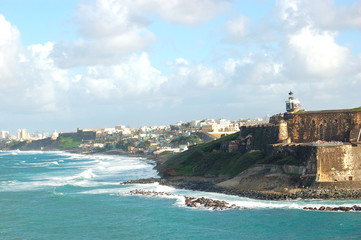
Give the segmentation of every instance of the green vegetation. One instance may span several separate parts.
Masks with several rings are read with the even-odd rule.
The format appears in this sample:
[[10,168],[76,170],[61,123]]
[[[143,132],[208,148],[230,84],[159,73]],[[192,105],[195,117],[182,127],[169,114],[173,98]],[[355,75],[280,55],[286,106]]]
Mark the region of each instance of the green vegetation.
[[295,183],[299,183],[300,181],[300,177],[301,175],[300,174],[288,173],[287,175],[289,176],[291,181]]
[[124,151],[128,151],[128,147],[133,147],[135,146],[134,141],[131,140],[133,139],[121,139],[116,143],[115,147],[116,149],[120,149]]
[[265,157],[266,158],[262,159],[259,163],[264,164],[268,164],[285,165],[294,165],[299,166],[303,165],[304,162],[291,156],[284,156],[283,154],[277,153],[277,154]]
[[360,107],[352,109],[352,111],[361,111],[361,105]]
[[191,135],[187,137],[188,136],[181,136],[172,140],[171,143],[172,144],[177,146],[182,145],[188,145],[186,144],[193,145],[198,144],[202,142],[202,140],[196,135],[195,134],[191,134]]
[[20,149],[22,147],[26,144],[26,141],[11,141],[13,142],[9,143],[8,148],[12,150]]
[[165,159],[175,154],[173,153],[175,152],[169,151],[165,151],[163,152],[158,155],[160,158],[164,158]]
[[[206,176],[219,176],[223,175],[230,176],[234,176],[249,168],[255,164],[265,164],[288,165],[303,165],[302,161],[293,157],[284,155],[279,153],[268,157],[262,150],[253,150],[245,153],[239,152],[220,152],[221,143],[234,140],[238,137],[239,133],[236,133],[208,143],[200,144],[189,149],[189,150],[171,157],[165,163],[164,168],[160,170],[160,173],[166,175],[183,175]],[[294,176],[295,181],[300,176]]]
[[58,147],[61,150],[69,149],[78,147],[82,142],[82,139],[80,137],[76,136],[72,137],[60,137],[60,140],[59,138],[60,143]]
[[257,150],[248,152],[244,154],[237,152],[230,153],[224,152],[205,152],[197,150],[188,152],[188,150],[186,154],[178,154],[171,158],[167,164],[168,169],[173,169],[176,174],[193,175],[201,176],[208,175],[216,176],[221,175],[227,175],[232,176],[236,175],[245,170],[256,163],[264,157],[264,152]]
[[173,156],[165,163],[167,169],[165,174],[171,174],[190,175],[195,175],[199,176],[210,175],[214,176],[221,175],[226,175],[233,176],[245,170],[260,160],[264,158],[264,152],[257,150],[248,152],[244,154],[237,152],[228,153],[219,151],[222,142],[234,140],[238,137],[238,133],[236,133],[208,143],[201,144],[195,147],[191,148],[187,151]]
[[150,147],[151,143],[149,140],[147,140],[142,142],[137,146],[140,148],[145,148],[146,149]]

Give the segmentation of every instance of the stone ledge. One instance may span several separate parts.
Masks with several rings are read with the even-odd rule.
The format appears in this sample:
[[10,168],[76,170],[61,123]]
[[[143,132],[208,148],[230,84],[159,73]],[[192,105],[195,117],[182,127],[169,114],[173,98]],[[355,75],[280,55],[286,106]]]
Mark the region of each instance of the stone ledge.
[[361,181],[340,181],[336,182],[315,182],[313,186],[313,189],[361,189]]

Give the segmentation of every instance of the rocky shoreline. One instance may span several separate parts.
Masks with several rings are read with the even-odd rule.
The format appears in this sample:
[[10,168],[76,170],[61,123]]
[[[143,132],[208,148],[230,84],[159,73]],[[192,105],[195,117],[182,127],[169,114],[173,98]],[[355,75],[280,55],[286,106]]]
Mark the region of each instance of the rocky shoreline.
[[[142,184],[159,182],[159,184],[185,189],[220,193],[262,200],[285,200],[308,199],[322,199],[326,200],[333,199],[361,199],[361,189],[314,189],[316,190],[308,189],[300,189],[297,191],[287,191],[283,192],[267,191],[244,190],[233,188],[227,188],[216,186],[216,184],[227,179],[228,178],[202,177],[183,176],[181,177],[155,178],[131,180],[120,184]],[[166,159],[158,158],[152,155],[141,155],[133,154],[117,151],[109,151],[101,154],[110,155],[123,155],[133,157],[143,157],[154,161],[158,166],[163,163]]]
[[320,208],[304,207],[303,210],[320,211],[331,211],[335,212],[340,211],[344,212],[353,211],[361,211],[361,207],[356,205],[354,205],[350,207],[345,206],[335,207],[331,207],[321,206]]
[[[216,200],[202,197],[200,198],[191,197],[187,196],[183,196],[185,200],[185,206],[193,208],[201,207],[210,209],[216,211],[228,210],[233,209],[242,209],[234,204],[230,205],[228,202],[224,201]],[[176,195],[165,192],[147,191],[136,189],[135,190],[131,190],[130,193],[132,195],[153,196],[174,196]],[[245,209],[247,208],[242,208]]]
[[[225,201],[217,200],[212,199],[203,197],[198,198],[186,196],[183,196],[185,200],[184,201],[184,206],[192,208],[204,208],[209,209],[215,211],[221,211],[234,209],[238,210],[243,209],[241,210],[246,210],[249,208],[238,206],[234,204],[231,204]],[[303,207],[302,210],[318,211],[341,212],[348,212],[350,211],[357,212],[361,211],[361,206],[354,205],[352,206],[340,206],[338,207],[322,206],[318,208],[314,207]],[[130,191],[130,195],[137,195],[157,197],[158,196],[177,196],[166,192],[148,191],[136,189]]]
[[198,180],[192,179],[188,180],[183,178],[184,179],[176,178],[152,178],[148,179],[129,180],[120,184],[145,184],[158,182],[159,184],[164,185],[171,186],[176,188],[180,188],[192,190],[196,190],[210,192],[214,192],[237,196],[263,200],[285,200],[308,199],[357,199],[361,198],[361,189],[349,190],[342,189],[336,190],[332,190],[326,189],[320,190],[302,189],[294,193],[290,192],[282,192],[260,191],[246,190],[223,188],[215,186],[221,180],[217,179],[207,179],[209,180],[203,178]]

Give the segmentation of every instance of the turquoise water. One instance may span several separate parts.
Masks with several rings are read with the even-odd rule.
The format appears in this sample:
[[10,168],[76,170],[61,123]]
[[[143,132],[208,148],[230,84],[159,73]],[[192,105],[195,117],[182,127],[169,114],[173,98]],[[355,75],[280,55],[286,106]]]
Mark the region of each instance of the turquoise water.
[[[361,239],[361,212],[318,212],[301,210],[305,206],[311,206],[332,205],[330,206],[361,204],[361,200],[327,201],[263,201],[220,194],[176,189],[156,184],[148,184],[120,185],[119,182],[137,178],[156,177],[157,173],[153,170],[154,162],[145,159],[120,156],[87,156],[57,152],[0,152],[0,239],[281,239]],[[212,211],[204,208],[188,208],[184,206],[184,195],[198,197],[203,196],[227,201],[249,209],[241,210]],[[129,195],[129,191],[134,189],[165,191],[174,195],[157,197]]]

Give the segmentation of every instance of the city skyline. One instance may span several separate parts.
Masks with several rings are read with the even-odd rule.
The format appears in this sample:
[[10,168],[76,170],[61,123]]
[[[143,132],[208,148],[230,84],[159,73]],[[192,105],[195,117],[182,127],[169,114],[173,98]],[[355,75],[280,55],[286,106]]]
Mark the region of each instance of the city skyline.
[[180,121],[186,122],[197,119],[216,118],[238,119],[259,117],[285,112],[285,102],[291,89],[306,110],[355,108],[360,106],[359,95],[361,84],[361,19],[359,15],[361,8],[361,1],[266,1],[233,1],[223,0],[175,1],[167,2],[156,0],[117,1],[111,0],[67,1],[14,1],[6,0],[1,2],[0,15],[0,115],[0,129],[14,133],[19,128],[25,128],[29,131],[70,132],[78,128],[99,128],[121,124],[136,127],[144,125],[167,125]]

